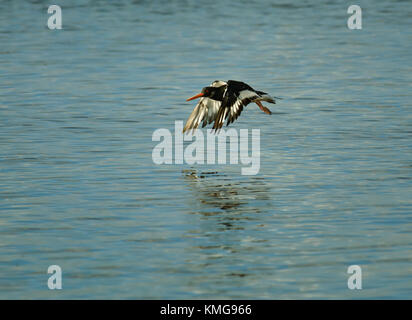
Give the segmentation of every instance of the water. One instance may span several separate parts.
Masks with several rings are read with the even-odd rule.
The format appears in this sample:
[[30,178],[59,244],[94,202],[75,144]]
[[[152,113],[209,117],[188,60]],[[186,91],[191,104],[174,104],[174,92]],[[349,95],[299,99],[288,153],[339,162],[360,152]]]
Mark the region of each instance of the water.
[[[63,12],[63,31],[47,29],[47,1],[1,1],[0,11],[0,298],[91,298],[164,299],[239,298],[287,299],[302,298],[412,298],[411,201],[412,183],[412,62],[412,8],[407,1],[388,1],[384,4],[365,0],[357,3],[363,8],[363,30],[347,30],[347,5],[328,1],[294,3],[265,1],[253,4],[248,1],[199,3],[168,1],[59,1]],[[195,105],[184,100],[215,79],[237,79],[284,99],[271,109],[276,113],[269,117],[250,104],[232,127],[261,129],[261,169],[257,176],[241,176],[240,165],[155,165],[152,160],[152,133],[159,128],[174,129],[174,120],[186,120]],[[47,267],[56,264],[63,269],[63,291],[47,289]],[[347,289],[347,267],[353,264],[362,266],[362,290]]]

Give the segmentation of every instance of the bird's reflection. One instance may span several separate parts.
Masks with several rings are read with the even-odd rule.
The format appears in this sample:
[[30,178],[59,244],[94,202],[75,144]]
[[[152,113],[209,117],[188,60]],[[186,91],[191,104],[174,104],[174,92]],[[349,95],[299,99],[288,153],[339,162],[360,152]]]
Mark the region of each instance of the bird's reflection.
[[204,273],[206,269],[212,268],[214,277],[218,274],[221,279],[231,278],[240,286],[247,285],[249,276],[255,272],[244,266],[242,257],[247,256],[268,239],[262,236],[268,213],[271,209],[271,199],[269,195],[268,181],[261,177],[254,177],[234,176],[213,171],[200,171],[192,169],[183,171],[183,177],[193,196],[187,198],[190,213],[201,217],[184,237],[191,240],[192,244],[188,249],[191,257],[196,257],[187,261],[195,273]]
[[183,171],[184,177],[193,194],[194,203],[189,205],[193,208],[192,213],[207,216],[214,216],[218,215],[221,219],[220,224],[224,229],[243,229],[242,225],[236,221],[256,219],[255,215],[260,212],[266,207],[263,203],[269,201],[269,197],[267,191],[267,185],[263,177],[253,177],[246,179],[239,179],[235,180],[230,177],[215,171],[198,171],[193,169]]
[[193,190],[199,202],[207,206],[215,207],[224,210],[228,210],[239,207],[244,203],[239,197],[238,187],[229,182],[225,184],[223,179],[215,179],[220,175],[216,172],[203,172],[198,174],[196,170],[186,170],[185,175],[186,180],[189,181],[189,185]]

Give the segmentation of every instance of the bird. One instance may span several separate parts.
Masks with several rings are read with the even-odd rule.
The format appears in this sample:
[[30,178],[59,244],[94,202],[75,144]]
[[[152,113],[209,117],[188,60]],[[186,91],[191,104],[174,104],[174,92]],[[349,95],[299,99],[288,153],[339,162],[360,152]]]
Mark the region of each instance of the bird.
[[269,115],[273,113],[266,107],[262,105],[261,101],[265,101],[274,104],[276,103],[275,99],[281,99],[277,97],[273,97],[267,93],[262,91],[257,91],[247,84],[243,82],[234,80],[228,80],[227,82],[220,80],[214,80],[210,86],[204,87],[200,93],[186,100],[189,101],[200,98],[198,103],[190,115],[183,129],[183,133],[194,132],[202,122],[202,128],[214,121],[212,131],[217,132],[222,128],[226,119],[227,126],[235,121],[239,116],[245,107],[251,102],[256,103],[263,112]]

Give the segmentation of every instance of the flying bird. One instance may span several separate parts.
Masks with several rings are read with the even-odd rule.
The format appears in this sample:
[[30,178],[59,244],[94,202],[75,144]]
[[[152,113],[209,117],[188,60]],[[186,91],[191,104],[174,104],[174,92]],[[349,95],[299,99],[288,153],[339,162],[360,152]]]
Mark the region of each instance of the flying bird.
[[189,117],[184,127],[183,132],[195,131],[201,122],[203,127],[213,122],[213,128],[215,132],[221,128],[227,118],[226,126],[234,122],[239,116],[245,106],[252,102],[256,103],[262,111],[268,114],[273,114],[269,109],[262,105],[261,101],[264,101],[275,104],[275,97],[270,96],[267,92],[259,91],[254,89],[247,84],[243,82],[231,80],[227,81],[216,80],[209,87],[204,87],[200,93],[186,100],[189,101],[199,98],[201,98]]

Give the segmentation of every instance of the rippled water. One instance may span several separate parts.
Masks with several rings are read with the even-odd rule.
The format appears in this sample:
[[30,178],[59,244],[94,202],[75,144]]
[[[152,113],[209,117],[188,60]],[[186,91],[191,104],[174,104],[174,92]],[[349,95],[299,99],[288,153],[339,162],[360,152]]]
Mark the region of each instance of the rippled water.
[[[285,1],[238,2],[140,1],[57,1],[63,12],[63,30],[47,29],[47,1],[1,1],[0,11],[0,298],[269,298],[412,298],[412,252],[411,248],[412,174],[412,8],[409,1],[389,1],[385,4],[366,0],[358,2],[363,10],[363,30],[347,30],[347,4],[329,1],[303,1],[291,4]],[[261,129],[261,168],[258,176],[240,176],[240,165],[155,165],[152,160],[152,133],[159,128],[174,129],[174,120],[186,120],[194,105],[184,100],[215,79],[237,79],[282,98],[272,110],[276,113],[269,117],[251,104],[232,127]],[[363,290],[352,291],[347,288],[347,267],[353,264],[362,266]],[[63,269],[63,291],[47,289],[48,265],[58,264]]]

